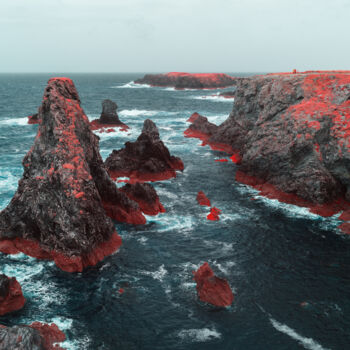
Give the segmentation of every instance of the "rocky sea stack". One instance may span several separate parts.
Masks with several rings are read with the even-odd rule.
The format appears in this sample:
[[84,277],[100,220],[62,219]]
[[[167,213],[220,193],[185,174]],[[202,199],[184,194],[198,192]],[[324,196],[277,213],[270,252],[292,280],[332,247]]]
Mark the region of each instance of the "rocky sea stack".
[[114,150],[108,157],[105,162],[106,167],[111,177],[115,179],[119,177],[129,177],[131,182],[158,181],[176,177],[176,169],[181,171],[185,168],[180,158],[171,156],[168,149],[160,139],[159,132],[155,124],[151,120],[147,119],[144,123],[142,132],[135,142],[125,142],[125,148],[118,150]]
[[[312,212],[328,217],[344,209],[340,219],[350,220],[349,202],[350,198],[350,72],[344,71],[340,72],[332,71],[330,72],[310,72],[291,74],[286,73],[257,76],[240,80],[236,90],[233,110],[228,119],[213,132],[208,135],[208,142],[225,144],[238,151],[241,159],[241,165],[236,174],[237,180],[255,187],[268,197],[310,208]],[[349,224],[343,224],[342,229],[349,230]]]
[[201,301],[211,304],[218,307],[224,307],[229,306],[233,303],[234,297],[232,291],[227,281],[224,279],[216,277],[213,272],[208,263],[204,263],[194,274],[194,278],[197,285],[196,287],[198,296]]
[[119,127],[121,131],[125,131],[129,129],[129,127],[125,124],[121,122],[117,113],[117,108],[118,108],[116,103],[108,99],[107,99],[102,102],[102,112],[100,118],[92,121],[90,124],[92,130],[102,129],[107,128]]
[[111,218],[124,222],[135,224],[145,224],[145,219],[137,203],[133,201],[124,193],[118,190],[105,169],[99,150],[99,138],[91,131],[88,119],[80,105],[80,99],[72,80],[65,78],[54,78],[49,80],[39,112],[40,124],[34,144],[23,160],[24,174],[19,183],[18,189],[10,203],[0,214],[0,251],[7,253],[16,253],[21,252],[37,258],[54,260],[57,266],[66,271],[73,272],[95,264],[118,249],[121,244],[121,239],[116,232]]
[[0,274],[0,316],[4,315],[11,312],[19,310],[24,306],[26,301],[23,296],[21,287],[16,278],[10,278],[5,275]]
[[196,74],[177,72],[172,72],[165,74],[147,74],[141,79],[135,81],[136,84],[147,84],[152,86],[169,87],[173,87],[176,89],[207,89],[222,88],[230,86],[236,85],[239,79],[222,73],[202,73]]
[[35,322],[29,326],[23,325],[10,327],[0,326],[0,350],[65,350],[57,344],[66,340],[65,334],[53,323],[51,325],[38,322]]

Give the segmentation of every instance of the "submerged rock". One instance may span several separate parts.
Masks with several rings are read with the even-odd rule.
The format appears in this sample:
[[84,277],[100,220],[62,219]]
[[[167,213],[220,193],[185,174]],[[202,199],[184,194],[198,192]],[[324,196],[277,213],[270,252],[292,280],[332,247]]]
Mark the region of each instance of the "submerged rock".
[[35,322],[27,327],[26,325],[9,327],[0,326],[0,350],[65,350],[57,344],[65,341],[66,338],[64,333],[53,323],[51,325]]
[[233,302],[234,298],[232,291],[228,283],[225,279],[219,278],[214,275],[214,273],[206,261],[194,274],[194,278],[197,285],[196,287],[198,296],[201,301],[211,304],[215,306],[222,307],[230,306]]
[[164,207],[160,202],[158,195],[153,186],[147,183],[138,183],[133,184],[127,184],[123,186],[120,190],[126,194],[129,198],[138,203],[143,213],[147,215],[156,215],[159,213],[164,213],[165,211]]
[[107,99],[102,102],[102,112],[100,118],[92,121],[90,124],[92,130],[103,129],[104,132],[104,128],[108,128],[106,132],[111,132],[112,130],[115,131],[110,127],[119,127],[121,131],[126,131],[130,128],[127,125],[121,122],[117,113],[117,104],[114,102],[108,99]]
[[116,232],[111,218],[124,222],[143,225],[146,221],[137,203],[131,200],[122,192],[117,189],[115,184],[108,175],[99,152],[99,138],[92,133],[87,117],[81,107],[79,97],[73,82],[67,78],[54,78],[49,80],[39,112],[40,124],[34,144],[23,160],[24,172],[16,193],[10,203],[0,214],[0,251],[7,253],[16,253],[21,252],[37,258],[54,260],[57,266],[66,271],[73,272],[95,264],[118,249],[121,244],[121,239]]
[[16,278],[12,278],[5,276],[7,275],[0,274],[0,316],[4,315],[8,313],[22,309],[25,304],[26,300],[23,296],[21,287]]
[[141,134],[135,142],[129,142],[125,143],[125,148],[120,150],[114,150],[108,157],[105,162],[106,167],[111,177],[115,179],[119,177],[129,177],[132,182],[156,181],[168,179],[176,176],[176,170],[184,170],[184,165],[180,158],[171,156],[168,149],[160,139],[158,130],[156,126],[151,120],[147,119],[144,123],[143,129]]
[[221,88],[229,86],[236,85],[239,78],[233,77],[226,74],[220,73],[202,73],[196,74],[176,72],[164,74],[147,74],[141,79],[135,81],[136,84],[147,84],[153,86],[169,87],[173,87],[177,89],[183,89],[187,88],[194,89],[200,89]]

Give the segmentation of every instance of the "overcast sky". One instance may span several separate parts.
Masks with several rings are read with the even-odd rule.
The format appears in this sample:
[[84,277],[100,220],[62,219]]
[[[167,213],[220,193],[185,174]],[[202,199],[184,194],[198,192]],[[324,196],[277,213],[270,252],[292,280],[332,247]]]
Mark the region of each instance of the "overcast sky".
[[0,0],[0,72],[159,72],[178,71],[201,72],[265,72],[313,69],[350,69],[350,0],[159,0]]

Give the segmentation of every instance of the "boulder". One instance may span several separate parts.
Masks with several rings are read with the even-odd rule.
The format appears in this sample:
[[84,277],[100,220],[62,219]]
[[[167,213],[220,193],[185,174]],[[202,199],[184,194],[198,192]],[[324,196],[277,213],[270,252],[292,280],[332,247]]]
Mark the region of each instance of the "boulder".
[[22,293],[21,287],[16,278],[10,278],[3,274],[0,274],[0,316],[4,315],[11,312],[21,310],[24,306],[26,301]]

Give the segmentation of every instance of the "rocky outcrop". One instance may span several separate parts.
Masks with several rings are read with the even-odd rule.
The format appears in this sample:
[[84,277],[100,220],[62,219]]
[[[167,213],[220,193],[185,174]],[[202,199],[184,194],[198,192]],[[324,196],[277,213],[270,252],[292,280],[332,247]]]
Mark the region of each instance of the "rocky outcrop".
[[[127,125],[121,122],[117,113],[117,104],[109,99],[107,99],[102,102],[102,112],[100,118],[92,121],[90,124],[92,130],[96,130],[100,129],[104,131],[110,132],[112,127],[118,127],[122,131],[126,131],[130,128]],[[104,129],[107,128],[107,130]]]
[[220,219],[219,215],[221,214],[221,210],[215,207],[211,207],[210,212],[207,216],[207,219],[211,221],[218,221]]
[[21,287],[16,278],[10,278],[5,275],[0,274],[0,316],[4,315],[8,313],[22,309],[26,301],[22,293]]
[[136,84],[147,84],[152,86],[169,87],[173,87],[176,89],[205,89],[222,88],[235,85],[240,78],[236,78],[222,73],[205,73],[195,74],[176,72],[164,74],[147,74],[141,79],[135,81]]
[[37,113],[34,114],[29,116],[28,117],[28,124],[38,124],[40,122],[39,118],[39,114]]
[[23,160],[24,174],[19,183],[18,189],[10,203],[0,214],[0,251],[7,253],[16,253],[21,252],[37,258],[54,260],[57,266],[68,272],[81,271],[86,267],[94,265],[108,255],[116,251],[121,246],[121,239],[116,232],[112,219],[133,224],[144,224],[146,221],[138,205],[116,187],[115,183],[111,180],[105,168],[99,152],[99,138],[91,131],[88,119],[80,105],[80,99],[72,81],[67,78],[54,78],[49,80],[39,112],[40,123],[34,144]]
[[213,272],[208,263],[204,263],[194,274],[194,279],[197,284],[196,287],[198,296],[201,301],[211,304],[218,307],[226,307],[231,305],[234,299],[232,291],[227,281],[226,280],[215,276]]
[[120,191],[124,192],[129,198],[138,203],[143,213],[147,215],[156,215],[160,213],[164,213],[165,209],[161,203],[157,194],[153,186],[147,183],[138,183],[133,184],[127,184],[120,189]]
[[0,326],[0,350],[65,350],[57,344],[66,340],[65,334],[53,323],[51,325],[35,322],[28,326],[18,326],[8,327]]
[[288,74],[274,74],[243,79],[238,84],[235,94],[234,108],[228,119],[209,137],[209,142],[222,142],[239,151],[242,159],[240,168],[236,175],[237,180],[255,187],[265,195],[286,202],[308,207],[315,213],[326,216],[332,215],[341,210],[347,211],[340,218],[346,220],[350,219],[349,205],[350,191],[350,72],[337,72],[311,72]]
[[158,130],[156,126],[150,119],[145,120],[142,132],[135,142],[129,142],[125,143],[125,148],[118,150],[114,150],[108,157],[105,162],[106,167],[111,177],[115,179],[119,177],[129,177],[131,182],[135,182],[156,181],[168,179],[176,176],[176,169],[181,171],[185,168],[180,158],[171,156],[168,149],[160,139]]
[[210,122],[209,122],[207,118],[195,112],[190,117],[187,122],[191,123],[189,127],[184,132],[184,136],[188,138],[199,138],[202,142],[201,146],[206,146],[206,145],[210,146],[212,150],[222,151],[231,154],[235,153],[231,146],[226,143],[215,141],[215,142],[210,140],[213,135],[215,135],[218,129],[218,126]]

